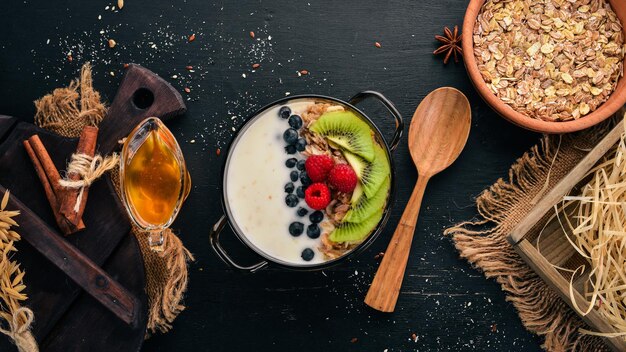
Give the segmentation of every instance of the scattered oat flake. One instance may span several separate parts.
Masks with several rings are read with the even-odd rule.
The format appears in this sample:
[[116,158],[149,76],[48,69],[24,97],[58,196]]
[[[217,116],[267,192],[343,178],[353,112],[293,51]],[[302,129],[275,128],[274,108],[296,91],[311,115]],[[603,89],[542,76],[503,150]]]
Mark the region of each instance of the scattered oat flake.
[[115,40],[114,39],[110,39],[109,38],[108,43],[109,48],[114,48],[117,44]]
[[195,33],[193,34],[191,34],[188,38],[188,42],[192,42],[194,41],[196,37]]
[[256,69],[260,67],[260,64],[256,63],[251,66],[253,67],[251,68]]
[[255,38],[255,33],[252,31],[250,31],[249,34],[251,38]]
[[379,42],[375,42],[375,46],[378,48],[381,48],[382,46]]
[[124,6],[124,0],[118,0],[117,3],[119,9],[121,10]]

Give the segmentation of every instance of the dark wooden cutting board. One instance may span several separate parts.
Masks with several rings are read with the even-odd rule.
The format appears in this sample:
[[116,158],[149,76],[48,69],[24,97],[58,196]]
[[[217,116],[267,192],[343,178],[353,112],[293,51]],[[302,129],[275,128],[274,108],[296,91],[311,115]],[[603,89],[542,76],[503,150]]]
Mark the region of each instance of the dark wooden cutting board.
[[[25,304],[35,312],[33,332],[43,351],[138,351],[144,338],[147,320],[147,296],[145,290],[145,276],[142,256],[135,237],[130,232],[130,222],[110,179],[106,176],[94,183],[89,190],[89,198],[83,218],[87,229],[64,238],[106,271],[129,291],[138,298],[140,317],[137,326],[131,328],[116,317],[93,298],[85,293],[68,277],[34,249],[27,241],[23,240],[17,244],[18,252],[16,257],[26,271],[25,281],[29,298]],[[31,210],[53,228],[57,229],[52,212],[34,168],[22,145],[22,141],[34,134],[38,134],[59,170],[65,170],[68,159],[76,149],[77,139],[65,138],[7,116],[0,116],[0,184],[9,190]],[[184,113],[186,108],[181,96],[171,85],[147,69],[136,65],[130,65],[127,70],[113,102],[100,126],[98,141],[98,151],[103,155],[120,150],[118,141],[128,135],[133,128],[144,119],[151,116],[167,119]],[[6,337],[0,336],[0,351],[15,350]]]

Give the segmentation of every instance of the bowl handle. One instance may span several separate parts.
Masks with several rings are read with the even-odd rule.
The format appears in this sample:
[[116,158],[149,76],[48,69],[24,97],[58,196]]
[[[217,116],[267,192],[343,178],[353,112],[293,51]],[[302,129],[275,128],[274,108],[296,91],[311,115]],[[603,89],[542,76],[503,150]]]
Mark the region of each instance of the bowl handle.
[[209,242],[213,249],[222,261],[228,265],[236,269],[243,271],[251,272],[255,272],[269,265],[267,261],[263,261],[253,265],[247,266],[243,266],[238,264],[229,256],[221,245],[219,239],[221,233],[227,223],[227,219],[225,215],[222,215],[218,221],[211,229],[209,235]]
[[403,119],[400,113],[391,101],[382,94],[376,91],[367,90],[358,93],[348,100],[350,104],[355,105],[367,98],[373,98],[381,102],[393,116],[395,119],[396,124],[396,128],[391,142],[389,145],[391,152],[395,151],[400,141],[401,137],[403,133],[404,125]]

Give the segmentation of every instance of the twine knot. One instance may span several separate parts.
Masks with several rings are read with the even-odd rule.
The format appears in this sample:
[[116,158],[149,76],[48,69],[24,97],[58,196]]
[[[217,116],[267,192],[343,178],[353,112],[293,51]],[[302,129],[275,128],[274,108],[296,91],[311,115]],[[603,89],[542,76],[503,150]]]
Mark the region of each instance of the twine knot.
[[73,153],[66,174],[77,174],[81,176],[81,179],[75,181],[68,178],[61,179],[59,182],[61,186],[68,188],[80,189],[74,209],[75,212],[78,212],[82,199],[85,188],[89,187],[92,183],[102,176],[106,172],[114,168],[119,163],[119,157],[115,152],[111,156],[103,157],[98,154],[93,157],[82,153]]
[[7,330],[0,328],[0,332],[6,335],[12,339],[20,352],[39,352],[38,346],[30,330],[31,325],[34,319],[34,313],[29,308],[21,307],[13,313],[11,321],[9,321],[9,329]]

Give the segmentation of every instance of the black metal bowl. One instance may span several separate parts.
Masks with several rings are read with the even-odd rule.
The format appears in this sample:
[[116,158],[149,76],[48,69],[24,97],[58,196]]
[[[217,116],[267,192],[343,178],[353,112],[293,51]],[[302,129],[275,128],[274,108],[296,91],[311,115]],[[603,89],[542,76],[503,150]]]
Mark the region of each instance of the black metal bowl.
[[[263,268],[270,264],[288,269],[309,271],[325,269],[343,262],[363,251],[373,243],[381,233],[389,218],[395,195],[395,171],[393,153],[397,147],[402,135],[404,124],[401,115],[392,103],[380,93],[373,91],[363,91],[350,98],[349,103],[336,98],[320,95],[302,95],[287,97],[271,103],[260,109],[246,121],[231,140],[222,170],[222,205],[225,213],[210,230],[209,237],[210,244],[219,257],[228,265],[238,270],[253,272]],[[389,196],[382,218],[373,232],[361,243],[352,250],[337,258],[320,263],[312,264],[296,264],[284,261],[269,255],[255,246],[242,232],[234,221],[228,203],[226,195],[226,171],[229,165],[232,148],[240,139],[243,134],[262,113],[268,109],[298,99],[326,100],[341,104],[353,110],[361,115],[375,132],[376,138],[384,147],[391,166],[391,184]],[[396,128],[390,144],[386,142],[380,130],[369,117],[354,105],[367,98],[374,98],[381,102],[394,117],[396,124]],[[220,235],[227,222],[239,240],[263,259],[254,265],[246,266],[241,265],[231,258],[220,244]]]

